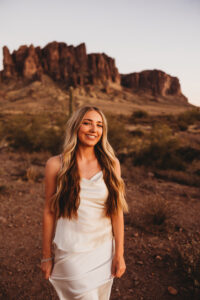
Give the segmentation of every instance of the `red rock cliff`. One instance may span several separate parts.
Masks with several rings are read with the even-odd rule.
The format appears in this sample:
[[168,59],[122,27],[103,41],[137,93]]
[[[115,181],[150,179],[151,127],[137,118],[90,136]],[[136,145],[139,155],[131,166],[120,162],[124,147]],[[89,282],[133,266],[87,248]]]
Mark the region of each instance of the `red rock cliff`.
[[182,96],[184,97],[181,92],[181,89],[179,81],[177,77],[173,77],[160,70],[148,70],[137,73],[133,73],[129,74],[121,75],[121,85],[132,90],[134,92],[141,92],[150,93],[155,96],[166,96],[171,95]]
[[64,43],[51,42],[42,49],[39,47],[34,48],[33,45],[29,46],[22,46],[11,54],[6,46],[3,49],[4,60],[3,61],[4,68],[1,75],[2,79],[16,78],[18,77],[30,80],[40,79],[42,74],[46,74],[55,80],[63,81],[68,85],[75,85],[96,84],[108,82],[113,82],[120,83],[120,76],[116,67],[114,59],[110,58],[105,54],[91,54],[87,55],[86,48],[84,43],[76,47],[70,46]]
[[0,73],[0,79],[3,80],[13,78],[13,79],[22,78],[29,80],[40,80],[43,73],[46,74],[54,80],[64,82],[68,88],[71,85],[75,87],[79,85],[83,86],[89,84],[102,84],[107,86],[112,82],[120,84],[121,81],[121,86],[127,88],[130,92],[150,94],[154,96],[159,96],[166,97],[171,95],[183,100],[183,101],[187,101],[186,97],[181,92],[180,84],[178,78],[169,75],[159,70],[149,70],[135,73],[120,75],[115,65],[115,60],[104,54],[93,53],[91,54],[87,54],[85,44],[83,43],[76,47],[68,45],[64,43],[53,42],[48,44],[43,48],[31,46],[20,46],[19,49],[10,54],[9,49],[5,46],[3,49],[3,61],[4,69]]

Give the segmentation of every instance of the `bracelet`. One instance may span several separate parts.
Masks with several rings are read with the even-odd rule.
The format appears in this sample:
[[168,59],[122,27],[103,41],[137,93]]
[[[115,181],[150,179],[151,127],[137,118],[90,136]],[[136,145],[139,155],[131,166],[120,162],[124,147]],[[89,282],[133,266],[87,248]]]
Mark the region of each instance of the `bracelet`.
[[54,257],[48,257],[50,258],[45,258],[41,259],[41,263],[46,262],[54,259],[52,258]]

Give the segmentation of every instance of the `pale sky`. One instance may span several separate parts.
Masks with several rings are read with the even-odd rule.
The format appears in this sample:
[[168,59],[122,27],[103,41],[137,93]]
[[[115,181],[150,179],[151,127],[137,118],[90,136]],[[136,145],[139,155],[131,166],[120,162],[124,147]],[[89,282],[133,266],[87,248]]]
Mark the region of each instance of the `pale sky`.
[[[18,49],[20,45],[44,46],[48,43],[54,41],[62,42],[76,46],[83,42],[86,44],[87,53],[98,52],[103,52],[116,59],[116,65],[120,73],[130,73],[153,69],[159,69],[171,75],[179,78],[184,95],[188,98],[190,103],[200,106],[200,0],[69,0],[0,0],[0,47],[7,46],[12,51]],[[2,67],[2,49],[0,55],[0,70]]]

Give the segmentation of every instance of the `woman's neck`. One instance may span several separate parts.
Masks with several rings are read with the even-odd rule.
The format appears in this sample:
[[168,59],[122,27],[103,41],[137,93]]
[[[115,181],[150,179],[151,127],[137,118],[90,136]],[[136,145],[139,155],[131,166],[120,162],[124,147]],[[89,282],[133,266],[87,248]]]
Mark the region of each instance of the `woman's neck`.
[[96,159],[96,157],[94,147],[91,147],[80,145],[79,144],[76,154],[77,159],[83,161],[91,161]]

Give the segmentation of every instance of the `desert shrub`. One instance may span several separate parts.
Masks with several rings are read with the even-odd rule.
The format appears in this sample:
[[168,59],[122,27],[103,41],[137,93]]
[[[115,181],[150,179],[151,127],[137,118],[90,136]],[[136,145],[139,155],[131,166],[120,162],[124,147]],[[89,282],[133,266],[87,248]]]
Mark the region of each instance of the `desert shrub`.
[[137,110],[132,113],[131,118],[132,120],[137,119],[145,118],[148,117],[148,113],[146,111],[142,110]]
[[0,194],[3,194],[7,192],[7,186],[2,184],[0,186]]
[[146,205],[144,208],[144,216],[148,224],[157,225],[162,225],[166,220],[168,218],[169,212],[168,204],[165,199],[164,199],[159,195],[153,195],[146,201]]
[[185,164],[177,154],[177,150],[179,147],[179,143],[177,139],[172,136],[171,129],[166,125],[160,125],[156,124],[152,129],[151,133],[147,136],[147,140],[142,143],[140,148],[133,156],[133,163],[136,165],[142,165],[154,167],[162,169],[168,169],[185,170]]
[[178,123],[181,122],[185,124],[190,125],[196,122],[196,121],[200,121],[200,110],[196,109],[191,109],[193,110],[189,110],[179,114],[177,118]]
[[186,131],[188,129],[188,125],[186,121],[182,120],[178,120],[177,124],[179,129],[179,130],[184,131]]
[[161,115],[161,118],[169,122],[174,122],[175,120],[175,116],[171,114],[164,114],[166,115]]
[[110,143],[114,149],[117,153],[123,152],[123,150],[128,148],[130,144],[131,137],[129,133],[125,128],[124,123],[116,116],[110,115],[106,115],[106,117],[108,121],[108,139]]
[[186,162],[191,162],[195,159],[200,159],[200,150],[193,148],[189,146],[185,146],[187,147],[181,147],[177,149],[177,152],[176,150],[178,156]]
[[32,181],[37,182],[42,176],[41,174],[36,167],[32,166],[30,166],[26,171],[26,178],[28,181]]
[[170,219],[174,213],[171,208],[168,201],[160,194],[152,192],[151,195],[145,195],[139,205],[139,209],[137,209],[137,213],[135,214],[134,219],[131,220],[131,224],[137,227],[139,227],[144,231],[153,233],[162,232],[168,232],[168,231],[172,225],[170,223]]
[[140,137],[144,136],[144,132],[141,130],[137,129],[135,130],[134,130],[130,132],[132,136],[136,137]]
[[[49,151],[53,154],[58,153],[64,138],[64,123],[62,119],[54,120],[50,119],[53,117],[50,115],[39,115],[32,116],[22,115],[17,115],[12,118],[8,120],[5,126],[5,134],[7,139],[10,143],[10,146],[16,149],[22,149],[29,152],[38,151],[44,150]],[[55,125],[58,123],[60,126]]]

